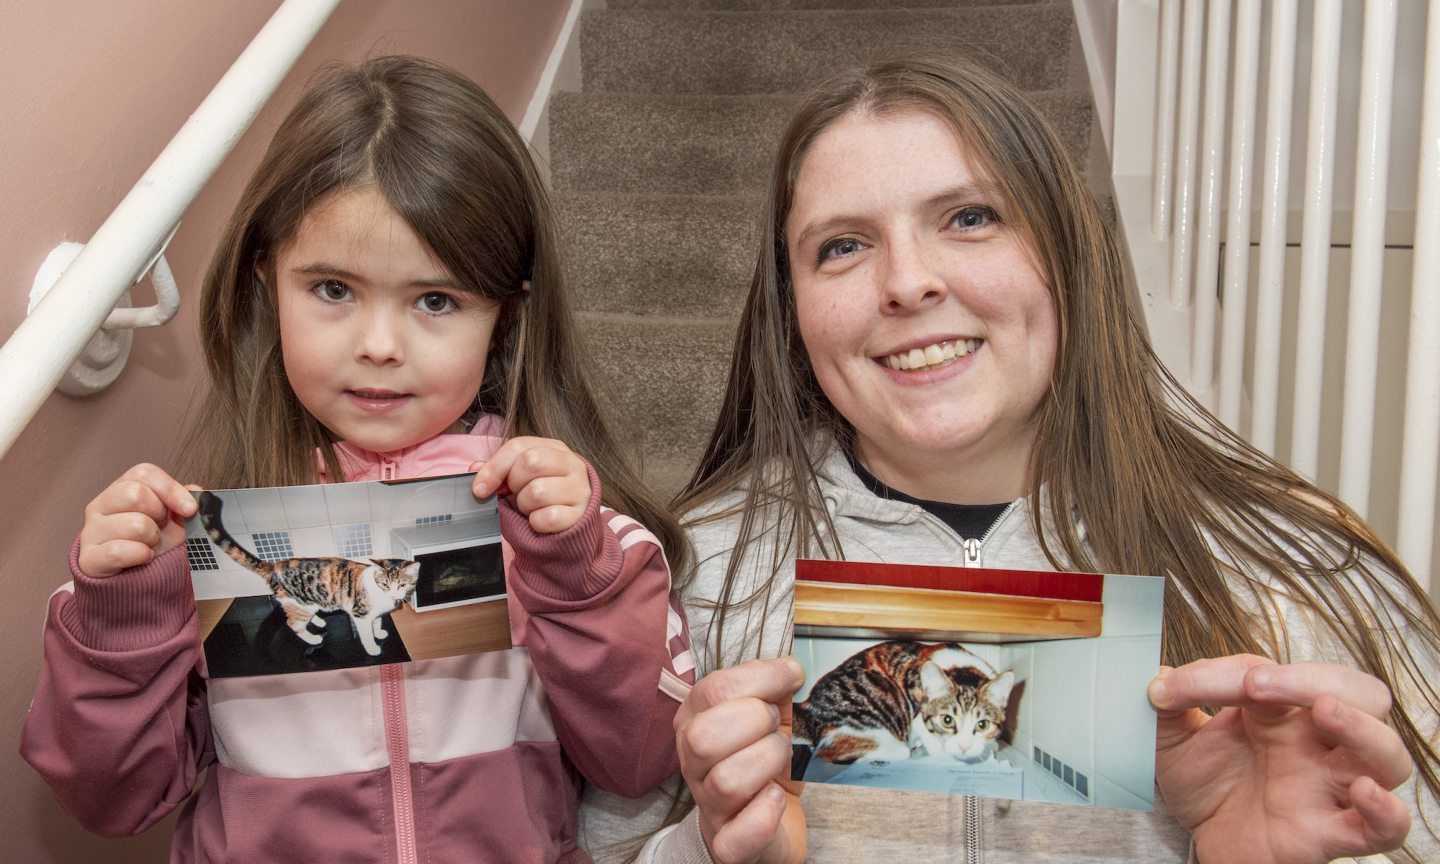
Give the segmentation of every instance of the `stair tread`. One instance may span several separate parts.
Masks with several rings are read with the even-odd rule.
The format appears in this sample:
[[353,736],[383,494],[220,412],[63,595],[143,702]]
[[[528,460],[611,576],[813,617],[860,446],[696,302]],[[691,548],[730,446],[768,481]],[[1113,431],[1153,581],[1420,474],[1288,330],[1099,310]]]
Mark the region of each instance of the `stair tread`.
[[[771,159],[783,127],[799,97],[795,95],[696,96],[582,92],[555,94],[551,104],[550,128],[553,177],[556,188],[567,191],[611,191],[645,193],[729,195],[761,190],[768,180]],[[1083,163],[1089,154],[1093,109],[1088,92],[1056,90],[1031,93],[1031,98],[1060,133],[1072,156]]]
[[703,11],[599,10],[584,13],[581,34],[585,89],[597,91],[639,91],[661,93],[758,93],[803,91],[835,69],[863,62],[907,46],[953,51],[964,50],[986,56],[991,67],[1024,89],[1051,89],[1065,85],[1072,32],[1070,12],[1064,5],[1046,3],[1017,6],[888,10],[756,11],[725,12]]

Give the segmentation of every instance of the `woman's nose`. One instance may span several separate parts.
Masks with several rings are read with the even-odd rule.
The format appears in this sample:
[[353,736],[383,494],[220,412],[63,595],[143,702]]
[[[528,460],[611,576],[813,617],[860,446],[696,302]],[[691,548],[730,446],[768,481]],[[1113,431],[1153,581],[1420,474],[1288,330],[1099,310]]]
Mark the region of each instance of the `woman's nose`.
[[881,300],[885,311],[902,312],[920,308],[939,299],[943,294],[946,288],[944,279],[923,244],[912,238],[906,238],[901,241],[888,244],[886,248],[885,271],[882,285]]

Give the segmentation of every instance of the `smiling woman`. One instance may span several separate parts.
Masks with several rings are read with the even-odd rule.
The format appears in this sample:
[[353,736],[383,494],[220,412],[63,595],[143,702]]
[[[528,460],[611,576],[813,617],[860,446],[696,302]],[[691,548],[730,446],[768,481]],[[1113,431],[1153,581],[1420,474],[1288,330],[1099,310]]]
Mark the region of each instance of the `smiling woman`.
[[[1440,860],[1440,841],[1419,814],[1437,812],[1440,618],[1394,553],[1348,508],[1247,444],[1179,390],[1149,346],[1110,230],[1057,136],[1015,89],[978,67],[950,58],[907,58],[841,74],[820,85],[798,108],[781,139],[762,216],[764,229],[718,421],[700,466],[679,500],[698,562],[686,583],[703,678],[675,718],[683,778],[697,805],[689,819],[649,840],[643,860],[734,862],[944,860],[1314,864],[1408,845],[1421,860]],[[1148,697],[1159,713],[1154,775],[1161,794],[1153,813],[987,804],[968,798],[818,786],[799,791],[775,781],[789,772],[791,736],[781,727],[802,676],[790,652],[795,558],[1164,576],[1164,658],[1176,668],[1151,681]],[[604,814],[636,809],[596,795],[590,801],[592,837],[627,833]],[[1123,791],[1096,786],[1096,803],[1123,806]],[[1100,660],[1077,676],[1109,681]]]

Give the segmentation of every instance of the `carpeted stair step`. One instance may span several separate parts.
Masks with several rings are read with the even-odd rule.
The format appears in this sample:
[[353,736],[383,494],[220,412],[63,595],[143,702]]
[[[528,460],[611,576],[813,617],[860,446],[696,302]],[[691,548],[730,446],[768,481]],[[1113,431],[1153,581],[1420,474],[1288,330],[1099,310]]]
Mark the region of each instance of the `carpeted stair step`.
[[675,493],[694,468],[719,411],[735,331],[732,319],[690,319],[584,313],[579,316],[602,396],[622,442],[636,454],[645,479],[667,498]]
[[738,315],[753,269],[760,196],[642,196],[595,192],[557,195],[568,278],[581,310],[620,314],[682,316],[701,318],[733,317]]
[[[566,192],[613,192],[632,194],[736,195],[763,191],[780,132],[798,100],[796,95],[746,96],[682,96],[584,92],[555,94],[550,105],[550,142],[553,179],[556,189]],[[1028,94],[1063,138],[1073,157],[1084,164],[1089,152],[1093,110],[1088,92],[1060,90]]]
[[776,9],[796,10],[905,9],[953,8],[958,7],[1015,5],[1034,5],[1038,0],[608,0],[606,9],[634,9],[688,11],[766,11]]
[[1046,3],[1014,6],[875,11],[681,12],[607,9],[587,13],[582,17],[581,44],[586,91],[709,94],[781,93],[803,91],[832,72],[910,47],[960,53],[977,58],[1027,92],[1064,87],[1070,54],[1074,18],[1066,5]]

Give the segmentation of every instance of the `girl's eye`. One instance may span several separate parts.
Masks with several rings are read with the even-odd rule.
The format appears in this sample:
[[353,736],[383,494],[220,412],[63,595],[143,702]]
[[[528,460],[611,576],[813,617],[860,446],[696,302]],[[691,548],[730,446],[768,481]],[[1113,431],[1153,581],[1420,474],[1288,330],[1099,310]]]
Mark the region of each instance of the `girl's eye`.
[[349,287],[342,282],[334,279],[327,279],[317,284],[313,290],[321,299],[331,302],[342,302],[349,299],[351,295]]
[[992,208],[979,205],[966,206],[958,211],[951,217],[950,224],[958,228],[966,230],[974,230],[999,222],[998,216]]
[[416,305],[420,310],[430,314],[442,314],[450,312],[457,308],[457,305],[452,297],[447,294],[439,292],[431,292],[421,296]]
[[864,246],[861,242],[853,238],[846,238],[842,237],[829,241],[823,245],[819,251],[818,260],[823,262],[829,259],[848,256],[860,251]]

